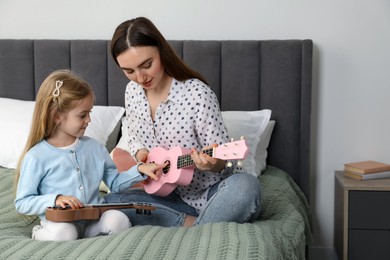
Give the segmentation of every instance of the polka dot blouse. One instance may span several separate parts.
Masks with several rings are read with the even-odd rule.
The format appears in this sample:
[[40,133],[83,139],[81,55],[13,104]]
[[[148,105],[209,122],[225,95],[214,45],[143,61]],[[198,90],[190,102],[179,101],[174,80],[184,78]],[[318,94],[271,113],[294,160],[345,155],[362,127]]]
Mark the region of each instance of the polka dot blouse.
[[[153,121],[151,116],[150,107],[143,88],[135,82],[131,82],[127,85],[125,102],[126,104],[126,115],[128,124],[129,142],[130,151],[134,156],[139,149],[144,148],[150,150],[155,147],[159,146],[169,150],[171,147],[180,146],[189,149],[193,147],[199,150],[205,146],[215,143],[220,145],[229,141],[226,128],[223,122],[219,107],[219,103],[213,91],[201,81],[197,79],[192,79],[181,82],[173,79],[170,91],[166,101],[161,103],[158,107]],[[179,186],[175,190],[186,203],[198,210],[202,210],[205,205],[209,188],[227,176],[227,168],[222,173],[202,172],[195,170],[194,176],[192,182],[187,186]],[[229,168],[229,172],[234,170]]]

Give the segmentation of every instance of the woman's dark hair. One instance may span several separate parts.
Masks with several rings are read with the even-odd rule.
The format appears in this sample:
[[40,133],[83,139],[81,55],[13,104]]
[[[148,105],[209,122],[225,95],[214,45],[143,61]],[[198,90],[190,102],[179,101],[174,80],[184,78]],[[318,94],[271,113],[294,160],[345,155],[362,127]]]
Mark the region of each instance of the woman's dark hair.
[[150,20],[144,17],[139,17],[134,19],[128,20],[120,24],[116,29],[113,35],[111,43],[111,54],[113,58],[118,65],[117,57],[131,47],[138,47],[153,46],[157,47],[160,55],[161,62],[167,74],[172,77],[180,81],[192,78],[196,78],[207,84],[207,82],[201,74],[193,70],[187,65],[182,60],[175,52],[160,32]]

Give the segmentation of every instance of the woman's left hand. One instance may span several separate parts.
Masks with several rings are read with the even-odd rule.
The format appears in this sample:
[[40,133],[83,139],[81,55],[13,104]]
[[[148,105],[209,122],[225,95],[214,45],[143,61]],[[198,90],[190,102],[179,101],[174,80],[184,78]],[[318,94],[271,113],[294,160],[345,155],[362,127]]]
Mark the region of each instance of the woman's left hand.
[[[224,167],[225,165],[225,161],[217,158],[214,158],[210,156],[202,151],[198,151],[194,148],[192,148],[191,151],[191,157],[193,161],[195,164],[196,168],[202,171],[220,172]],[[204,150],[219,146],[217,145],[219,144],[214,144],[211,146],[207,146],[201,149]]]

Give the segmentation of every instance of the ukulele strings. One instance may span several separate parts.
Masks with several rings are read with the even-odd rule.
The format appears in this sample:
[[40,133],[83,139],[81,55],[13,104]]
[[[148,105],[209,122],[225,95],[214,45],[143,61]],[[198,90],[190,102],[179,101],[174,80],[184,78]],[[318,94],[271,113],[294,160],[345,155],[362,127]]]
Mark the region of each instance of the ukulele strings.
[[[183,168],[194,165],[194,163],[192,159],[190,154],[185,154],[187,155],[182,155],[178,157],[177,165],[177,169]],[[203,154],[204,153],[208,154],[209,156],[213,156],[213,148],[208,148],[210,149],[202,150]]]

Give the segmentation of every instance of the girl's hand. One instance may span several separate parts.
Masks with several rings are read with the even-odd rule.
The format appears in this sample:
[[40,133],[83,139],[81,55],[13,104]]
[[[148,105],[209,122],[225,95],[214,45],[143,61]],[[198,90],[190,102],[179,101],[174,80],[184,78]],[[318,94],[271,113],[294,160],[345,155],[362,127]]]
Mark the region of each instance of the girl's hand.
[[138,171],[141,173],[146,175],[150,178],[157,181],[158,180],[158,176],[160,175],[163,168],[167,166],[169,162],[164,162],[166,163],[162,164],[159,165],[155,163],[150,163],[140,164],[138,167]]
[[[225,161],[217,158],[214,158],[210,156],[202,151],[198,151],[194,148],[192,148],[191,151],[191,157],[195,164],[196,168],[202,171],[220,172],[224,167],[225,165]],[[204,150],[214,147],[218,147],[218,144],[214,144],[211,146],[207,146],[201,149]]]
[[58,195],[60,196],[57,196],[55,203],[56,206],[60,206],[63,208],[65,208],[67,204],[68,205],[73,209],[77,209],[83,207],[83,205],[76,197],[63,195]]
[[136,158],[137,162],[143,162],[145,163],[147,159],[149,152],[147,149],[143,148],[139,150],[138,150],[136,154]]

